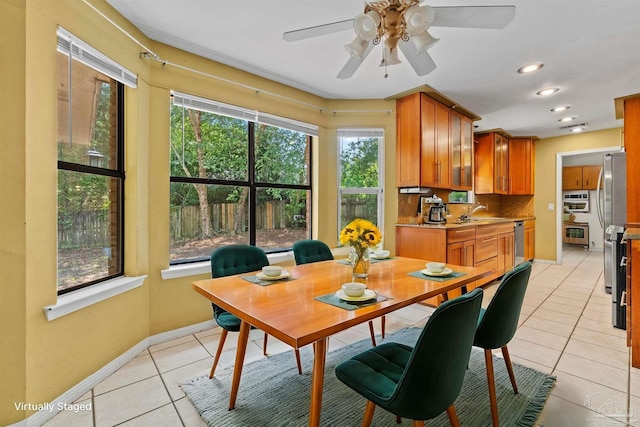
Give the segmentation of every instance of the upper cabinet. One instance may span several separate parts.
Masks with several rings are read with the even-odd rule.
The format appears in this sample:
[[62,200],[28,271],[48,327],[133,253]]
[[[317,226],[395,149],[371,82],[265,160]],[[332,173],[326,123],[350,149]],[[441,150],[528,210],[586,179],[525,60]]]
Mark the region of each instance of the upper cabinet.
[[473,134],[472,127],[472,120],[465,116],[454,111],[450,111],[450,130],[451,152],[451,172],[452,170],[451,180],[452,188],[460,190],[473,190],[473,176],[472,163],[473,153],[472,148]]
[[396,158],[397,162],[397,187],[431,187],[449,189],[472,190],[472,120],[423,93],[415,93],[396,100],[397,120]]
[[601,168],[601,165],[590,165],[588,166],[571,166],[563,167],[562,174],[562,190],[593,190],[597,189],[598,180]]
[[534,195],[534,146],[534,138],[514,138],[502,132],[490,132],[483,134],[475,135],[475,194],[484,194]]
[[535,145],[532,138],[511,138],[508,143],[509,157],[508,188],[508,194],[515,195],[534,195]]

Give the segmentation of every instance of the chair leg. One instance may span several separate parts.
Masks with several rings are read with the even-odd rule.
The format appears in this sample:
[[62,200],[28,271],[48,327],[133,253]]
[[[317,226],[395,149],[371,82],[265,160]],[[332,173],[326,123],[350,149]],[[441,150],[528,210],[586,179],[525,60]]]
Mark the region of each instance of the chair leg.
[[381,333],[382,339],[385,339],[385,334],[386,318],[387,317],[383,316],[381,318]]
[[298,371],[301,376],[302,373],[302,369],[301,364],[300,353],[299,349],[295,349],[294,352],[295,350],[296,364],[297,362]]
[[373,347],[377,347],[376,346],[375,334],[373,326],[373,321],[369,321],[369,327],[372,343]]
[[398,416],[396,416],[396,422],[397,424],[401,424],[402,422],[402,417]]
[[266,333],[264,333],[263,348],[263,355],[266,356],[267,356],[267,348],[268,334]]
[[455,408],[454,408],[453,404],[447,408],[447,413],[449,417],[450,422],[452,426],[453,427],[459,427],[460,425]]
[[492,355],[491,349],[485,349],[485,356],[487,375],[489,394],[491,411],[492,419],[492,423],[493,427],[499,427],[498,417],[498,413],[494,375]]
[[367,403],[364,416],[362,423],[362,427],[369,427],[372,421],[372,420],[376,406],[372,401],[367,401]]
[[226,329],[222,329],[222,331],[219,343],[214,360],[210,373],[209,378],[213,378],[219,359],[227,336],[228,332]]
[[514,394],[518,394],[518,390],[513,370],[512,364],[511,362],[509,353],[506,345],[501,348],[504,359],[506,366],[511,382],[514,392]]
[[412,425],[414,427],[424,427],[425,425],[425,424],[424,420],[413,420]]

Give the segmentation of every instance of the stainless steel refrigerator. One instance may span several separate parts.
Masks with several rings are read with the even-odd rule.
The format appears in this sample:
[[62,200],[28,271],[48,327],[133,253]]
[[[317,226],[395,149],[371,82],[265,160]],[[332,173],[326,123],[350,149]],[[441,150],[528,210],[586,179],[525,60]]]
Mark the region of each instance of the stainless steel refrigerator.
[[623,292],[627,289],[624,280],[624,266],[620,264],[624,252],[621,247],[620,235],[624,232],[626,221],[626,152],[620,152],[604,154],[603,168],[601,174],[602,184],[602,191],[598,188],[598,215],[604,231],[604,275],[605,291],[612,293],[613,313],[613,320],[614,326],[621,327],[618,320],[624,307],[620,304]]

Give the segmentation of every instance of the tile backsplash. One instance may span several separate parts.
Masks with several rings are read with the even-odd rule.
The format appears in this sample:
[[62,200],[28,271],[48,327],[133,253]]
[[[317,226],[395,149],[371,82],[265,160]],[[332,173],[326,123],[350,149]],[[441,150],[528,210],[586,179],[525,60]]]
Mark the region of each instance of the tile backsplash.
[[[475,205],[483,205],[487,208],[476,211],[475,216],[481,216],[515,218],[534,217],[534,196],[492,195],[475,195]],[[398,223],[414,223],[419,213],[420,207],[420,197],[426,195],[422,194],[408,194],[398,193]],[[456,219],[467,212],[470,205],[468,204],[448,203],[448,192],[444,191],[441,194],[437,193],[447,205],[449,213]]]

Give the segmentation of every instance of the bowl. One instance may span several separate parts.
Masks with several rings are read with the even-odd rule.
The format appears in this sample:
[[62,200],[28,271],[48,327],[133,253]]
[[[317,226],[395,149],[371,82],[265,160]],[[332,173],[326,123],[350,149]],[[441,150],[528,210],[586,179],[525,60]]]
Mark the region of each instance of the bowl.
[[348,296],[353,297],[358,297],[363,295],[366,288],[366,285],[365,285],[361,283],[353,282],[349,282],[351,283],[346,283],[342,285],[342,289],[344,293]]
[[388,250],[375,250],[373,253],[376,258],[385,258],[389,257],[390,253],[390,251]]
[[266,266],[262,268],[262,272],[267,276],[272,277],[276,277],[281,275],[282,273],[282,267],[280,266],[273,266],[269,265],[271,266]]
[[439,273],[443,271],[445,267],[445,263],[439,262],[428,262],[430,263],[426,263],[426,266],[429,271],[435,273]]

